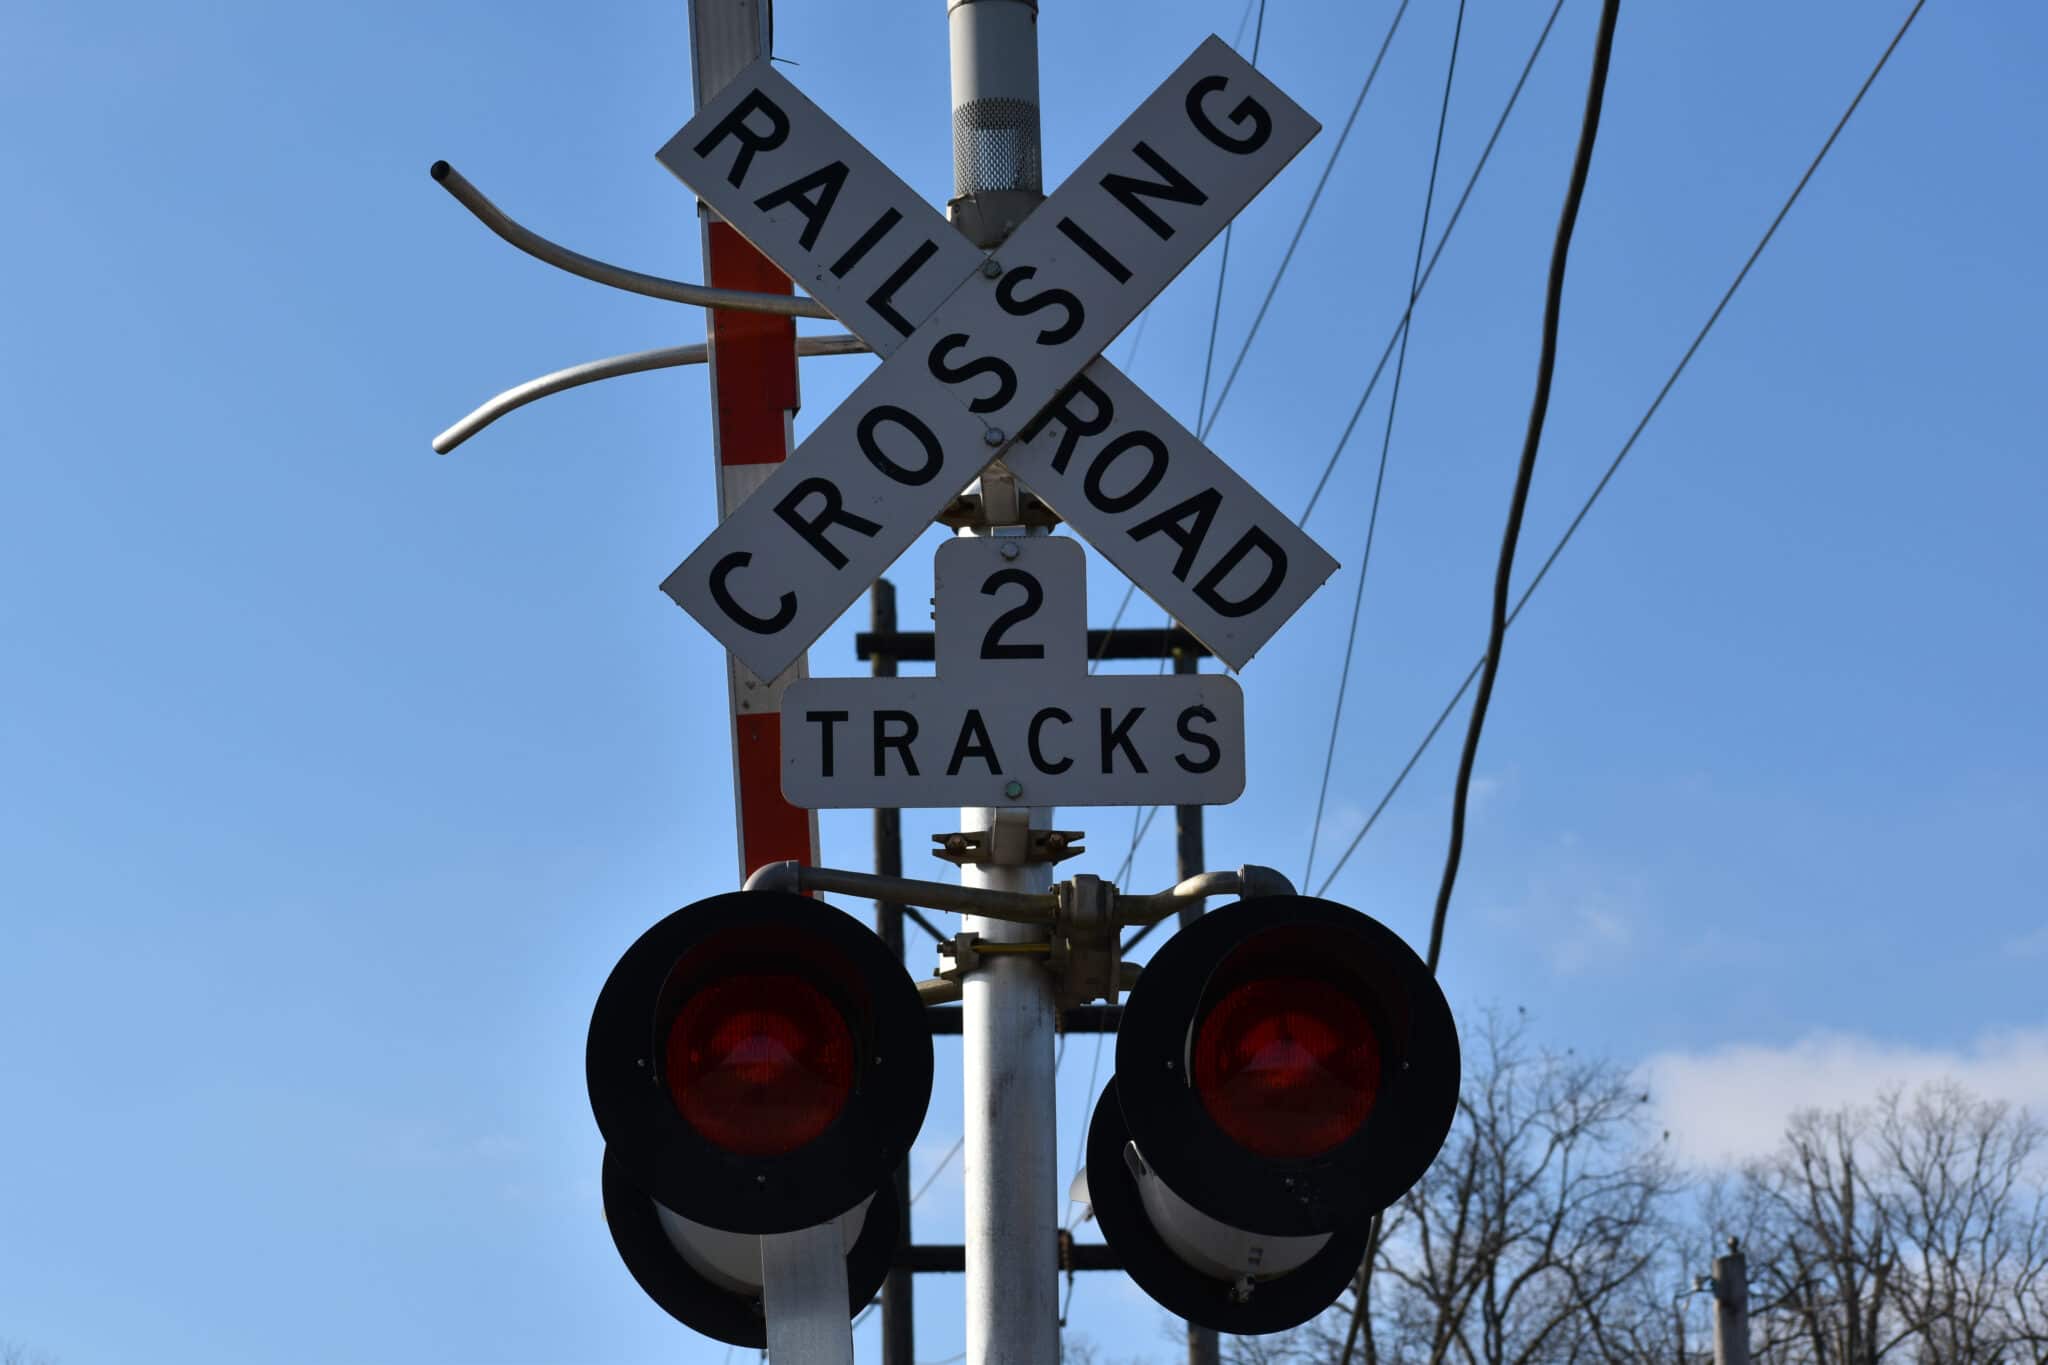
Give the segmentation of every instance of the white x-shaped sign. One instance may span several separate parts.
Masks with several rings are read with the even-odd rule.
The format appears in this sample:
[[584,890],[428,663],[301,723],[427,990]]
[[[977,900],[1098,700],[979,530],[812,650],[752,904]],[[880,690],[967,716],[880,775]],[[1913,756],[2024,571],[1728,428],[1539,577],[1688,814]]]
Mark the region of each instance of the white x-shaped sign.
[[1210,37],[992,255],[987,257],[764,60],[745,69],[658,153],[659,160],[885,360],[663,584],[664,589],[760,677],[789,667],[996,454],[1035,492],[1228,664],[1240,668],[1337,565],[1326,553],[1099,354],[1314,135],[1319,125],[1219,39]]

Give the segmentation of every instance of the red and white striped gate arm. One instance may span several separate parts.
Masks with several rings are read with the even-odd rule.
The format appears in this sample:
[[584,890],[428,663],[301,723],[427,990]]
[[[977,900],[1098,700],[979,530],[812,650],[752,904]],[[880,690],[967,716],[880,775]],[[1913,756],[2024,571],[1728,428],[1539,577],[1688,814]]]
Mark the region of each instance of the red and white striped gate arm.
[[[714,309],[707,317],[708,368],[713,397],[713,438],[718,468],[718,516],[722,522],[785,460],[792,446],[792,421],[799,404],[794,318]],[[777,679],[763,681],[730,655],[727,660],[740,878],[774,861],[818,862],[816,814],[790,805],[781,793],[781,700],[788,683],[807,676],[807,663],[801,659]],[[699,107],[768,46],[769,0],[696,0],[690,6],[694,93]],[[793,293],[791,281],[731,228],[702,207],[705,280],[712,287],[759,292]]]

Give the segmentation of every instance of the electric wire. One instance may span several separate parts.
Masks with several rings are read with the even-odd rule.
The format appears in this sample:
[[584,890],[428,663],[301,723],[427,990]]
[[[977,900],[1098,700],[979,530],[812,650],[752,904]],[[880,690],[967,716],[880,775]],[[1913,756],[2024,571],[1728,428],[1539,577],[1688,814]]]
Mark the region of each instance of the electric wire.
[[[1198,402],[1197,427],[1202,429],[1202,413],[1206,404],[1220,316],[1220,310],[1227,274],[1230,244],[1234,226],[1234,219],[1225,228],[1201,390]],[[1088,670],[1091,675],[1096,672],[1103,654],[1107,649],[1134,597],[1137,585],[1133,582],[1127,586],[1095,655],[1090,659]],[[1255,69],[1258,64],[1262,42],[1266,0],[1258,0],[1257,19],[1250,62]],[[1128,372],[1143,334],[1143,324],[1150,310],[1140,316],[1138,329],[1126,358],[1124,369]],[[1237,37],[1241,40],[1245,20],[1241,18]],[[1249,15],[1251,11],[1249,2],[1245,13]],[[1403,0],[1404,9],[1408,0]]]
[[[1444,251],[1516,105],[1537,60],[1543,50],[1565,1],[1556,0],[1529,54],[1462,191],[1423,270],[1415,301],[1427,286]],[[1300,515],[1296,519],[1297,525],[1305,525],[1322,493],[1399,340],[1412,318],[1415,304],[1413,300],[1385,341],[1382,353]]]
[[[1787,217],[1921,11],[1926,0],[1917,0],[1728,286],[1610,462],[1507,615],[1507,625],[1512,626],[1611,481]],[[1470,669],[1315,893],[1326,892],[1407,779],[1444,724],[1479,675],[1486,660],[1482,657]]]
[[1449,841],[1425,961],[1433,973],[1439,961],[1448,909],[1460,866],[1472,775],[1487,710],[1497,677],[1507,623],[1513,566],[1553,384],[1564,283],[1571,244],[1598,133],[1613,38],[1620,0],[1604,0],[1580,138],[1556,235],[1548,277],[1536,385],[1499,552],[1494,585],[1485,665],[1481,672],[1454,785]]
[[[1512,564],[1544,424],[1555,365],[1559,317],[1569,249],[1596,141],[1620,0],[1603,0],[1578,144],[1551,255],[1535,391],[1500,549],[1490,619],[1489,649],[1470,721],[1452,806],[1452,826],[1444,873],[1435,909],[1426,964],[1433,974],[1439,964],[1443,931],[1462,847],[1463,826],[1472,766],[1504,639]],[[1365,1313],[1369,1283],[1381,1228],[1381,1217],[1376,1213],[1368,1230],[1367,1249],[1360,1272],[1359,1288],[1340,1363],[1348,1365]]]
[[1373,84],[1392,40],[1406,11],[1409,0],[1401,0],[1318,179],[1251,324],[1220,389],[1215,407],[1204,424],[1198,417],[1197,437],[1205,440],[1232,388],[1246,355],[1256,336],[1331,175],[1332,170],[1352,131],[1365,99]]
[[[1085,1094],[1092,1105],[1101,1060],[1104,1032],[1099,1029],[1096,1035],[1090,1073]],[[1083,1122],[1073,1165],[1077,1176],[1085,1164],[1087,1125]],[[1070,1197],[1068,1201],[1068,1214],[1064,1225],[1070,1235],[1080,1220],[1075,1212],[1077,1202]]]
[[[1412,326],[1403,326],[1394,375],[1350,620],[1317,802],[1310,830],[1310,841],[1302,884],[1307,885],[1311,877],[1320,826],[1323,819],[1350,669],[1352,665],[1380,507]],[[1459,0],[1440,108],[1411,277],[1407,309],[1412,312],[1419,289],[1449,107],[1462,35],[1465,0]]]
[[[1203,430],[1202,421],[1206,410],[1220,319],[1220,311],[1227,279],[1230,250],[1235,224],[1234,218],[1225,225],[1213,303],[1211,325],[1205,353],[1205,360],[1197,412],[1197,430]],[[1264,0],[1259,0],[1257,27],[1255,31],[1251,65],[1257,67],[1261,48],[1265,5]]]
[[[964,1145],[964,1133],[948,1150],[914,1193],[909,1196],[906,1206],[914,1206],[943,1172]],[[850,1330],[858,1328],[880,1305],[880,1298],[873,1300],[855,1317],[850,1325]]]
[[[1206,432],[1203,422],[1220,323],[1220,313],[1227,277],[1230,248],[1235,220],[1226,224],[1212,309],[1211,324],[1205,352],[1205,361],[1198,403],[1196,428]],[[1095,656],[1089,661],[1089,673],[1095,673],[1103,655],[1106,651],[1134,597],[1136,589],[1136,582],[1131,582],[1127,587],[1098,648]],[[1158,807],[1154,806],[1145,810],[1141,826],[1138,813],[1134,810],[1132,839],[1115,880],[1120,883],[1133,864],[1137,850],[1157,813]],[[1265,0],[1259,0],[1253,47],[1250,61],[1253,67],[1257,67],[1261,51],[1265,10]],[[1134,340],[1127,361],[1136,354],[1137,342],[1142,336],[1141,330]],[[1164,622],[1170,632],[1173,622],[1170,613]],[[1159,672],[1163,674],[1165,670],[1165,656],[1161,657]],[[1243,26],[1242,20],[1238,31],[1241,38]],[[1402,9],[1406,6],[1407,0],[1402,0]],[[1383,43],[1381,53],[1383,57],[1385,48]],[[1345,130],[1348,136],[1349,126],[1348,122]],[[1321,187],[1320,182],[1317,189],[1319,195]],[[1376,60],[1374,68],[1376,72],[1378,64]],[[1300,231],[1297,227],[1296,241]],[[1262,304],[1261,317],[1265,310]],[[1356,115],[1356,104],[1352,115]],[[1361,91],[1360,101],[1365,93]],[[1270,290],[1267,298],[1270,303]],[[1290,244],[1289,253],[1293,250]],[[1326,167],[1325,180],[1328,173]],[[1310,206],[1312,212],[1313,199]]]
[[[1416,297],[1425,289],[1486,167],[1510,116],[1544,47],[1565,1],[1554,0],[1554,4],[1525,61],[1482,150],[1451,212],[1423,271]],[[1414,306],[1413,301],[1390,333],[1377,364],[1321,474],[1303,511],[1296,519],[1297,525],[1305,524],[1348,442],[1350,435],[1372,394],[1412,315]],[[1105,649],[1108,636],[1113,636],[1134,597],[1135,584],[1128,586],[1113,617],[1104,642]],[[1230,390],[1230,382],[1228,377],[1209,418],[1212,424]],[[1267,302],[1278,283],[1277,276],[1269,286]],[[1242,360],[1243,351],[1233,363],[1232,376]],[[1099,660],[1099,655],[1089,663],[1092,674]],[[1305,223],[1297,225],[1297,239]]]
[[[1228,268],[1233,223],[1226,226],[1219,265],[1197,414],[1197,428],[1201,423],[1206,406]],[[1143,812],[1133,811],[1133,831],[1130,843],[1113,881],[1121,884],[1131,870],[1138,849],[1160,808],[1154,805]],[[1133,599],[1136,585],[1129,584],[1094,659],[1090,660],[1089,671],[1093,673]],[[1092,1101],[1099,1072],[1104,1034],[1096,1033],[1089,1078],[1084,1094]],[[1256,67],[1262,42],[1266,0],[1259,0],[1251,63]],[[1087,1127],[1082,1124],[1073,1165],[1077,1174],[1085,1163]],[[1070,1236],[1078,1221],[1078,1202],[1069,1198],[1065,1229]],[[1071,1303],[1074,1281],[1070,1275],[1066,1299],[1059,1316],[1063,1326]],[[1167,660],[1162,655],[1158,672],[1164,674]],[[1130,355],[1134,355],[1142,330],[1133,342]],[[1173,623],[1169,614],[1165,624],[1170,629]]]
[[910,1196],[909,1203],[913,1206],[932,1185],[946,1168],[955,1155],[959,1152],[964,1142],[964,1134],[948,1150],[914,1193]]

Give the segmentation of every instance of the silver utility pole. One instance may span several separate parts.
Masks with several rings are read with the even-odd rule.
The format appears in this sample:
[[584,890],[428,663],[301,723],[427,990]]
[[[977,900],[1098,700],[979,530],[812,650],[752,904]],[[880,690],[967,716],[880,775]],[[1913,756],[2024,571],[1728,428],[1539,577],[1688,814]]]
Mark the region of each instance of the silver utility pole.
[[[968,1365],[1044,1365],[1058,1358],[1056,1231],[1056,1127],[1053,1076],[1054,993],[1044,962],[1032,955],[995,953],[986,956],[963,979],[963,1107],[965,1207],[965,1322]],[[1036,0],[948,0],[955,187],[948,216],[979,247],[994,248],[1043,197],[1039,144]],[[962,885],[1043,893],[1051,888],[1051,864],[1034,858],[1030,829],[1050,829],[1050,807],[960,809],[962,831],[981,831],[982,862],[962,863]],[[982,524],[964,530],[969,535],[1024,534],[1015,483],[997,466],[981,481]],[[967,915],[960,927],[991,944],[1043,941],[1045,928]]]
[[1728,1239],[1728,1253],[1714,1261],[1712,1283],[1716,1308],[1714,1326],[1714,1353],[1716,1365],[1750,1365],[1746,1260],[1736,1238]]

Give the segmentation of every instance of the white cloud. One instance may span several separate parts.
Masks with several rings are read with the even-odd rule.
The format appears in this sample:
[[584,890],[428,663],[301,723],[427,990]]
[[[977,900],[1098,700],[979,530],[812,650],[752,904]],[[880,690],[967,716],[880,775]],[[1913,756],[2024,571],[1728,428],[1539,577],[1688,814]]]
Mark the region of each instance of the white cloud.
[[1327,864],[1340,854],[1364,825],[1368,812],[1362,805],[1340,800],[1327,809],[1317,828],[1318,861]]
[[1884,1088],[1914,1089],[1927,1082],[1950,1079],[1982,1097],[2011,1101],[2048,1117],[2048,1027],[1985,1034],[1964,1049],[1942,1050],[1824,1031],[1786,1045],[1736,1044],[1697,1053],[1667,1052],[1650,1057],[1640,1069],[1676,1157],[1696,1165],[1724,1166],[1774,1150],[1789,1118],[1799,1109],[1868,1104]]
[[1497,800],[1514,798],[1518,784],[1519,770],[1512,766],[1500,774],[1475,774],[1471,782],[1468,803],[1471,812],[1475,816],[1492,806]]
[[1634,937],[1634,926],[1629,917],[1611,905],[1581,903],[1571,907],[1564,915],[1564,923],[1549,943],[1548,950],[1552,964],[1560,973],[1574,974],[1595,966],[1617,963],[1625,957]]
[[2020,935],[2007,941],[2003,946],[2004,953],[2009,956],[2028,958],[2048,957],[2048,923],[2034,930]]
[[1558,850],[1540,857],[1527,875],[1526,885],[1519,895],[1489,907],[1485,914],[1493,924],[1525,941],[1529,952],[1541,955],[1555,974],[1569,976],[1620,968],[1635,956],[1651,897],[1644,880],[1625,866],[1593,859],[1566,839]]

